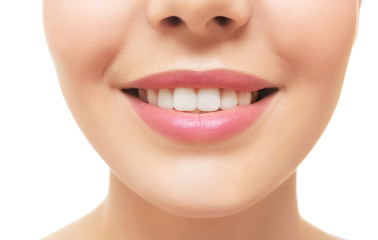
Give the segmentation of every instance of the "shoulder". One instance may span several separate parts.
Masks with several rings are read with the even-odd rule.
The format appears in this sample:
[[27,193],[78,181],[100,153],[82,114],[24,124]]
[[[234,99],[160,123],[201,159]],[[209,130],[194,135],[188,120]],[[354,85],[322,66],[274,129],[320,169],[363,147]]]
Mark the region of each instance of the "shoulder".
[[84,240],[88,239],[93,240],[102,239],[101,236],[98,218],[96,216],[96,211],[94,211],[89,214],[83,217],[51,234],[41,239],[44,240],[68,240],[66,239],[75,240]]
[[318,239],[327,240],[345,240],[347,239],[340,238],[325,232],[307,221],[303,219],[302,220],[302,234],[300,239],[313,240],[320,240]]

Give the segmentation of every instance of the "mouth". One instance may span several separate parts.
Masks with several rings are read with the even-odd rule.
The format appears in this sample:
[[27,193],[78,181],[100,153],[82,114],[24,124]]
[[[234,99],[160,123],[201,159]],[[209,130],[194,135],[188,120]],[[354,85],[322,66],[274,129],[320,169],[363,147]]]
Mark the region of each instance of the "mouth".
[[156,74],[130,82],[119,88],[141,120],[151,129],[172,140],[183,142],[207,142],[224,140],[237,135],[245,131],[256,123],[271,101],[279,90],[279,88],[260,78],[248,74],[226,70],[215,70],[211,71],[175,71]]
[[266,88],[251,92],[245,91],[239,91],[231,89],[205,88],[185,88],[163,89],[153,89],[131,88],[126,89],[122,89],[123,92],[131,97],[137,98],[145,103],[164,109],[173,109],[178,111],[197,114],[201,114],[211,112],[216,112],[250,105],[259,101],[278,91],[278,88]]

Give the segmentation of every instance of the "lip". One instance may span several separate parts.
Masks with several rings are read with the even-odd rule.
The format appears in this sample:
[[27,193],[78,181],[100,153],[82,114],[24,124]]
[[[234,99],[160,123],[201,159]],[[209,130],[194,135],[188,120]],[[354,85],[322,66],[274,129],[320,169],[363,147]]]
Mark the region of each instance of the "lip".
[[[131,107],[137,114],[141,120],[153,130],[172,140],[187,142],[204,142],[219,141],[228,139],[242,133],[255,124],[270,104],[276,93],[274,93],[254,103],[246,106],[239,106],[233,109],[198,114],[181,112],[174,110],[163,109],[144,102],[138,98],[128,94],[124,94],[129,101]],[[264,79],[244,73],[226,70],[198,71],[180,70],[182,71],[175,71],[165,72],[148,76],[123,85],[122,89],[132,88],[153,89],[185,87],[192,88],[220,88],[237,90],[242,91],[255,91],[266,88],[276,87]]]
[[187,70],[169,71],[150,75],[125,84],[121,86],[123,89],[132,88],[152,89],[171,88],[183,87],[186,88],[220,88],[237,90],[242,91],[256,91],[265,88],[276,87],[264,79],[248,74],[241,72],[221,69],[219,70],[195,71]]

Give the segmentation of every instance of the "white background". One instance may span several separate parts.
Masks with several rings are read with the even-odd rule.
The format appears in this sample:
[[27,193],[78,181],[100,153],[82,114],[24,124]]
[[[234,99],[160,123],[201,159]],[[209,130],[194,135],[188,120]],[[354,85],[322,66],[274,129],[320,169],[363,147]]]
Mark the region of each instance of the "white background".
[[[1,0],[0,5],[0,210],[0,239],[8,240],[17,239],[38,239],[84,215],[97,206],[106,197],[108,177],[108,169],[83,136],[70,114],[63,99],[43,35],[41,1],[23,0]],[[328,128],[312,152],[300,167],[298,177],[298,194],[300,211],[302,215],[315,225],[331,233],[352,240],[378,240],[378,108],[378,45],[378,0],[364,0],[361,15],[359,35],[351,59],[342,95],[336,112]]]

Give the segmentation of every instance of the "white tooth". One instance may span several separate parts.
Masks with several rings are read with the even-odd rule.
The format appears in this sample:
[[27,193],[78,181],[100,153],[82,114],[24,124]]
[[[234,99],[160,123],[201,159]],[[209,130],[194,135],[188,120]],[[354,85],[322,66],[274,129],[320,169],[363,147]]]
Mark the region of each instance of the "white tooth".
[[220,107],[220,94],[219,89],[201,89],[198,91],[197,100],[197,108],[202,111],[217,111]]
[[251,104],[252,96],[252,94],[253,93],[249,92],[240,91],[238,95],[238,104],[241,106],[243,106]]
[[149,104],[156,106],[158,105],[158,95],[156,91],[157,90],[148,89],[147,92],[147,100]]
[[252,98],[251,102],[253,103],[256,102],[258,96],[258,92],[254,92],[256,91],[252,92]]
[[232,90],[223,90],[221,100],[221,109],[225,110],[228,109],[234,108],[236,107],[238,102],[238,98],[237,96],[236,91]]
[[173,102],[173,106],[176,110],[183,111],[192,111],[196,109],[197,105],[196,100],[197,102],[197,97],[195,92],[194,89],[190,88],[176,88],[174,91]]
[[173,108],[173,96],[170,90],[168,89],[161,89],[159,90],[158,101],[158,105],[160,108],[171,109]]
[[149,102],[147,100],[147,93],[145,89],[138,89],[138,92],[139,98],[145,102]]

